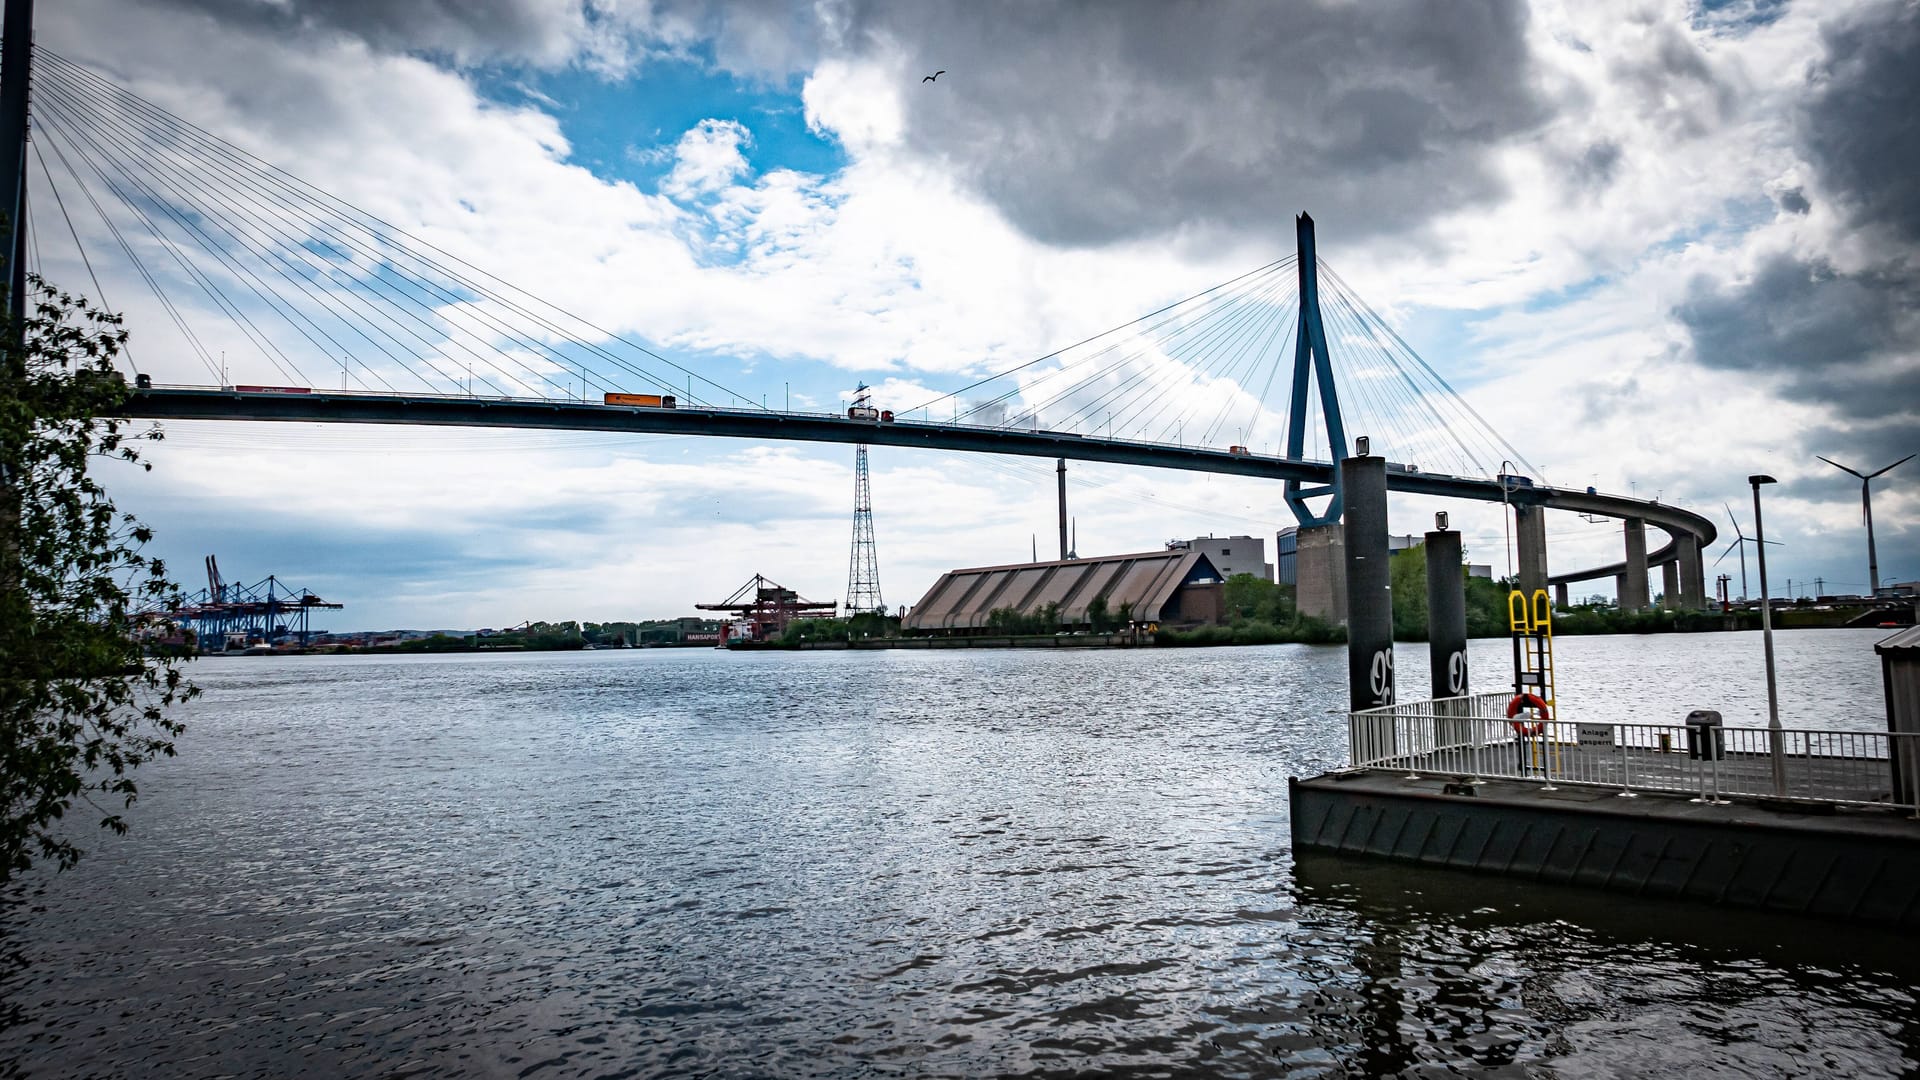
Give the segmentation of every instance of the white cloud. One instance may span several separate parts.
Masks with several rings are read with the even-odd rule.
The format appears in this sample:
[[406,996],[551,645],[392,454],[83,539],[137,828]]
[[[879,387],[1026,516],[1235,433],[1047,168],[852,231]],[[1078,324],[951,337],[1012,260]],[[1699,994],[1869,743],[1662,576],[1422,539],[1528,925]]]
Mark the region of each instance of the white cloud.
[[751,133],[737,121],[706,119],[682,135],[673,152],[674,166],[662,184],[663,190],[678,198],[687,199],[715,192],[734,183],[747,173],[749,168],[742,149],[752,143]]

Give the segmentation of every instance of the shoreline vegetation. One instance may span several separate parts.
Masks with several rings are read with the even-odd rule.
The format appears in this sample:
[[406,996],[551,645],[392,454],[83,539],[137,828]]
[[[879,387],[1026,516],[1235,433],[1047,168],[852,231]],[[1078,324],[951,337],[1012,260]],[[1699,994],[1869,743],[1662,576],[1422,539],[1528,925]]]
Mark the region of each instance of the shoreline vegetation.
[[[1155,627],[1139,623],[1125,605],[1112,612],[1096,600],[1084,622],[1065,623],[1056,604],[1028,614],[1002,608],[991,613],[988,625],[975,634],[953,637],[905,633],[898,617],[870,612],[847,618],[797,620],[778,638],[746,647],[771,650],[1038,647],[1194,647],[1279,644],[1343,644],[1345,628],[1297,611],[1293,587],[1242,574],[1221,585],[1223,623],[1184,629]],[[371,645],[319,645],[305,652],[381,655],[458,652],[535,651],[667,647],[715,647],[719,623],[690,628],[686,619],[635,622],[535,622],[510,630],[468,635],[437,634]],[[1655,606],[1641,612],[1621,612],[1602,596],[1592,596],[1554,613],[1556,635],[1679,633],[1759,629],[1758,611],[1674,611]],[[1393,555],[1394,640],[1414,642],[1427,640],[1426,568],[1423,551],[1415,548]],[[1507,582],[1467,576],[1465,580],[1469,639],[1507,637]],[[1775,629],[1830,628],[1844,626],[1853,611],[1801,603],[1776,609]]]

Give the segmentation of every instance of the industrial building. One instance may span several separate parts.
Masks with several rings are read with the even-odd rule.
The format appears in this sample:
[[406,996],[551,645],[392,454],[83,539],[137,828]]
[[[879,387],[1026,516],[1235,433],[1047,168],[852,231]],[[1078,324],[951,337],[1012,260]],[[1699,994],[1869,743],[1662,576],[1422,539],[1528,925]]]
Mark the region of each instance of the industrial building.
[[1204,537],[1168,541],[1168,550],[1194,551],[1205,555],[1224,580],[1240,574],[1249,574],[1267,581],[1274,580],[1274,565],[1266,561],[1266,547],[1264,538],[1241,535],[1222,538],[1211,535]]
[[953,570],[943,575],[908,613],[902,627],[910,633],[948,635],[990,633],[993,612],[1006,610],[1031,619],[1055,604],[1059,628],[1069,630],[1091,627],[1090,609],[1100,600],[1111,617],[1166,627],[1186,627],[1219,623],[1223,609],[1221,593],[1222,574],[1204,553],[1199,551],[1170,549],[1165,551]]

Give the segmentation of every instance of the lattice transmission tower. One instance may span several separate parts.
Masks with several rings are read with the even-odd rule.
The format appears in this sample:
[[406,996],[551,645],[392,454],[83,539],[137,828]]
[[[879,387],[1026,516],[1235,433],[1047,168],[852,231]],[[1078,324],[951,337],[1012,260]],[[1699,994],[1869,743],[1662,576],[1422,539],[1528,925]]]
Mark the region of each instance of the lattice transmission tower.
[[[877,550],[873,523],[869,474],[868,446],[862,442],[856,446],[854,520],[845,611],[851,614],[884,610],[877,564]],[[857,418],[868,418],[875,414],[864,383],[856,388],[856,397],[848,415]]]

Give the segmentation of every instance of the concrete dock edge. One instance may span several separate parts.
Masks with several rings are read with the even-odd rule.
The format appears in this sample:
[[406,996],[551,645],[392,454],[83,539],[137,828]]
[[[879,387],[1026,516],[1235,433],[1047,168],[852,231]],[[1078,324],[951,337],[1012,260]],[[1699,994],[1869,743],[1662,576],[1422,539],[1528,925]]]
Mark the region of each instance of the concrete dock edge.
[[1694,805],[1681,796],[1647,794],[1628,801],[1602,788],[1542,792],[1535,783],[1493,782],[1473,788],[1474,795],[1453,794],[1440,778],[1411,779],[1380,772],[1359,771],[1288,781],[1294,850],[1321,850],[1658,897],[1805,914],[1920,930],[1920,825],[1894,812],[1773,809],[1746,802],[1720,807]]

